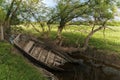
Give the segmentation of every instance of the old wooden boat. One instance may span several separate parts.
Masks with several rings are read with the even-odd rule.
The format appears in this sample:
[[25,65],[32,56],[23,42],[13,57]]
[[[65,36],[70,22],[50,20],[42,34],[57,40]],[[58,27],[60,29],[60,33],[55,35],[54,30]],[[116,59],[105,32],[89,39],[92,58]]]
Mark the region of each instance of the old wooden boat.
[[30,38],[24,35],[20,34],[13,40],[15,46],[16,46],[20,49],[26,53],[24,54],[26,54],[33,58],[37,61],[38,61],[44,65],[50,68],[50,69],[59,70],[64,70],[58,66],[60,66],[65,64],[65,63],[70,61],[70,59],[66,58],[67,55],[62,54],[51,49],[47,46],[44,45],[44,42],[40,42],[33,40]]

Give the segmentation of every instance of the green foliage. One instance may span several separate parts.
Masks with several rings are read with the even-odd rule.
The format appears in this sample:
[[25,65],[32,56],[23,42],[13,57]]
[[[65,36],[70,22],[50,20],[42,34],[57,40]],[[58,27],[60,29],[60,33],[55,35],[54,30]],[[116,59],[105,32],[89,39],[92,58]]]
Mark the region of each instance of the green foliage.
[[90,4],[89,5],[90,10],[89,8],[88,12],[88,16],[92,16],[97,23],[102,24],[100,23],[108,20],[113,19],[116,11],[116,6],[115,1],[111,0],[91,0]]
[[[33,14],[38,16],[38,15],[42,14],[42,15],[46,13],[45,10],[47,10],[43,7],[45,6],[42,1],[44,0],[13,0],[7,1],[9,0],[2,0],[4,1],[0,6],[0,11],[2,6],[3,10],[5,16],[8,21],[9,18],[10,24],[14,25],[19,24],[19,23],[24,21],[29,22],[33,20],[35,20]],[[41,16],[38,17],[41,18]],[[2,19],[4,20],[3,17]],[[42,19],[44,19],[43,17]],[[1,13],[1,10],[0,12]],[[1,15],[3,14],[0,14]]]
[[115,0],[117,1],[117,5],[120,9],[120,1],[119,0]]
[[0,0],[0,5],[3,1],[4,0]]
[[85,2],[81,3],[80,1],[82,0],[57,0],[57,4],[54,10],[55,10],[55,14],[52,15],[57,17],[56,18],[55,20],[59,22],[59,25],[64,26],[65,26],[65,24],[75,18],[79,17],[85,13],[84,11],[88,8],[87,3],[89,2]]
[[46,80],[45,76],[44,78],[43,76],[36,68],[31,66],[23,57],[15,53],[13,54],[12,50],[13,51],[14,51],[11,45],[7,43],[3,42],[0,42],[0,80]]

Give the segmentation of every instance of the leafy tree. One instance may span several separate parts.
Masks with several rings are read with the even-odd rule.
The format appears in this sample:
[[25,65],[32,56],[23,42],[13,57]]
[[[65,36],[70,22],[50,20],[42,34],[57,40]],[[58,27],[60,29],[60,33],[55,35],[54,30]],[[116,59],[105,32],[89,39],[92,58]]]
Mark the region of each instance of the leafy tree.
[[83,2],[81,1],[83,0],[56,0],[57,4],[57,5],[54,10],[57,10],[55,12],[49,21],[49,23],[54,21],[58,21],[59,23],[58,29],[57,33],[58,31],[57,36],[60,40],[61,38],[61,33],[63,29],[67,23],[75,18],[79,17],[85,13],[88,8],[87,3],[88,5],[89,1]]
[[47,16],[48,20],[47,18],[47,25],[50,33],[51,29],[51,26],[50,25],[58,21],[58,15],[55,13],[57,13],[56,10],[57,12],[56,8],[50,8]]
[[93,23],[91,24],[93,24],[92,28],[90,32],[87,36],[84,41],[83,48],[83,50],[86,50],[88,46],[89,41],[93,34],[102,29],[105,29],[106,28],[106,24],[109,20],[113,19],[115,14],[116,10],[115,8],[116,4],[114,0],[91,0],[89,5],[89,9],[88,14],[87,13],[88,19],[87,20],[91,18],[91,20]]
[[[23,13],[20,13],[21,19],[21,21],[23,21],[27,23],[29,22],[30,24],[37,32],[42,33],[35,27],[41,27],[42,29],[43,34],[45,31],[44,26],[47,20],[47,17],[46,17],[49,10],[48,9],[42,1],[34,2],[35,3],[31,2],[33,3],[29,2],[29,4],[27,1],[27,4],[25,0],[24,4],[21,5],[25,7],[23,8],[21,8],[21,12]],[[36,26],[33,22],[36,22],[37,24]]]
[[3,9],[6,15],[5,16],[4,23],[3,21],[4,25],[3,23],[4,28],[4,32],[8,35],[10,35],[10,25],[12,24],[13,25],[17,24],[21,21],[24,21],[24,19],[22,15],[24,15],[27,19],[25,20],[30,21],[34,18],[32,17],[34,16],[30,15],[29,14],[30,11],[35,14],[37,9],[41,10],[39,9],[42,9],[40,7],[42,3],[41,4],[42,0],[13,0],[7,1],[9,0],[4,0],[4,3],[2,3],[1,7],[3,7]]
[[22,0],[17,1],[19,0],[13,0],[9,2],[7,0],[3,0],[5,1],[1,4],[0,8],[1,6],[3,8],[3,12],[6,14],[4,20],[3,18],[4,21],[2,23],[3,29],[2,29],[5,35],[8,35],[10,31],[10,23],[13,18],[14,17],[16,13],[19,8],[19,6],[22,1]]

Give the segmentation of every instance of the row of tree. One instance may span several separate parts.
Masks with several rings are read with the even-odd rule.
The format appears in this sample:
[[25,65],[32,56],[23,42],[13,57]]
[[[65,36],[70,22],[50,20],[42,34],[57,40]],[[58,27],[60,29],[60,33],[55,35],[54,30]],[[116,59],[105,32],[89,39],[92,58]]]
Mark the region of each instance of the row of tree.
[[[59,24],[57,34],[57,39],[61,39],[62,37],[61,32],[62,34],[62,31],[68,23],[74,20],[80,21],[84,19],[84,21],[85,21],[92,25],[93,26],[89,26],[92,28],[91,31],[86,37],[83,44],[82,50],[86,50],[88,46],[89,39],[91,38],[94,33],[102,29],[105,29],[106,27],[106,23],[110,20],[114,18],[117,8],[119,0],[118,1],[116,0],[53,0],[56,2],[56,6],[52,8],[48,7],[46,7],[45,2],[44,4],[42,0],[5,0],[0,0],[0,17],[1,33],[2,39],[4,39],[4,34],[5,36],[6,37],[10,35],[10,25],[15,25],[24,22],[24,23],[28,23],[28,22],[36,29],[34,25],[35,24],[32,24],[33,21],[39,23],[40,27],[44,30],[44,26],[43,21],[44,23],[45,21],[48,26],[50,32],[51,28],[51,24],[56,23],[56,22]],[[96,28],[96,25],[99,25],[99,27],[97,26]]]

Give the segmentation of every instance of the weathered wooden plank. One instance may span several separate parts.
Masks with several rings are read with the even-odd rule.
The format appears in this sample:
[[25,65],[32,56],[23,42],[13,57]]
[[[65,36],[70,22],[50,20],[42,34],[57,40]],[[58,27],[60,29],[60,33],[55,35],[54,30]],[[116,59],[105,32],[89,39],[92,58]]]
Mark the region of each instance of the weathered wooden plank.
[[58,62],[54,62],[54,65],[52,65],[56,67],[62,65]]
[[51,66],[54,64],[54,60],[55,54],[53,54],[52,51],[48,59],[47,63]]
[[44,62],[46,57],[43,55],[42,55],[39,60],[39,61]]
[[56,62],[62,63],[62,58],[61,58],[58,56],[56,56],[55,61]]
[[19,34],[13,41],[14,43],[18,43],[20,40],[20,38],[21,34]]
[[28,53],[31,48],[34,44],[34,42],[33,41],[29,41],[26,45],[24,49],[24,51]]
[[32,50],[28,53],[31,55],[32,55],[36,47],[37,46],[33,46]]
[[51,52],[50,50],[47,54],[45,61],[46,64],[51,54]]
[[41,54],[40,60],[45,63],[45,61],[47,54],[47,50],[43,49],[43,52]]
[[19,45],[19,41],[21,41],[19,39],[21,35],[20,33],[13,41],[14,44],[20,48],[22,47]]
[[41,49],[38,56],[37,61],[38,59],[39,61],[42,54],[43,50],[41,47]]
[[66,61],[62,58],[58,56],[56,56],[54,60],[54,62],[53,66],[56,66],[63,65]]
[[39,55],[39,53],[41,49],[42,48],[36,47],[32,55],[36,60]]
[[53,66],[58,66],[62,64],[62,59],[58,56],[56,56],[54,60],[54,62]]

